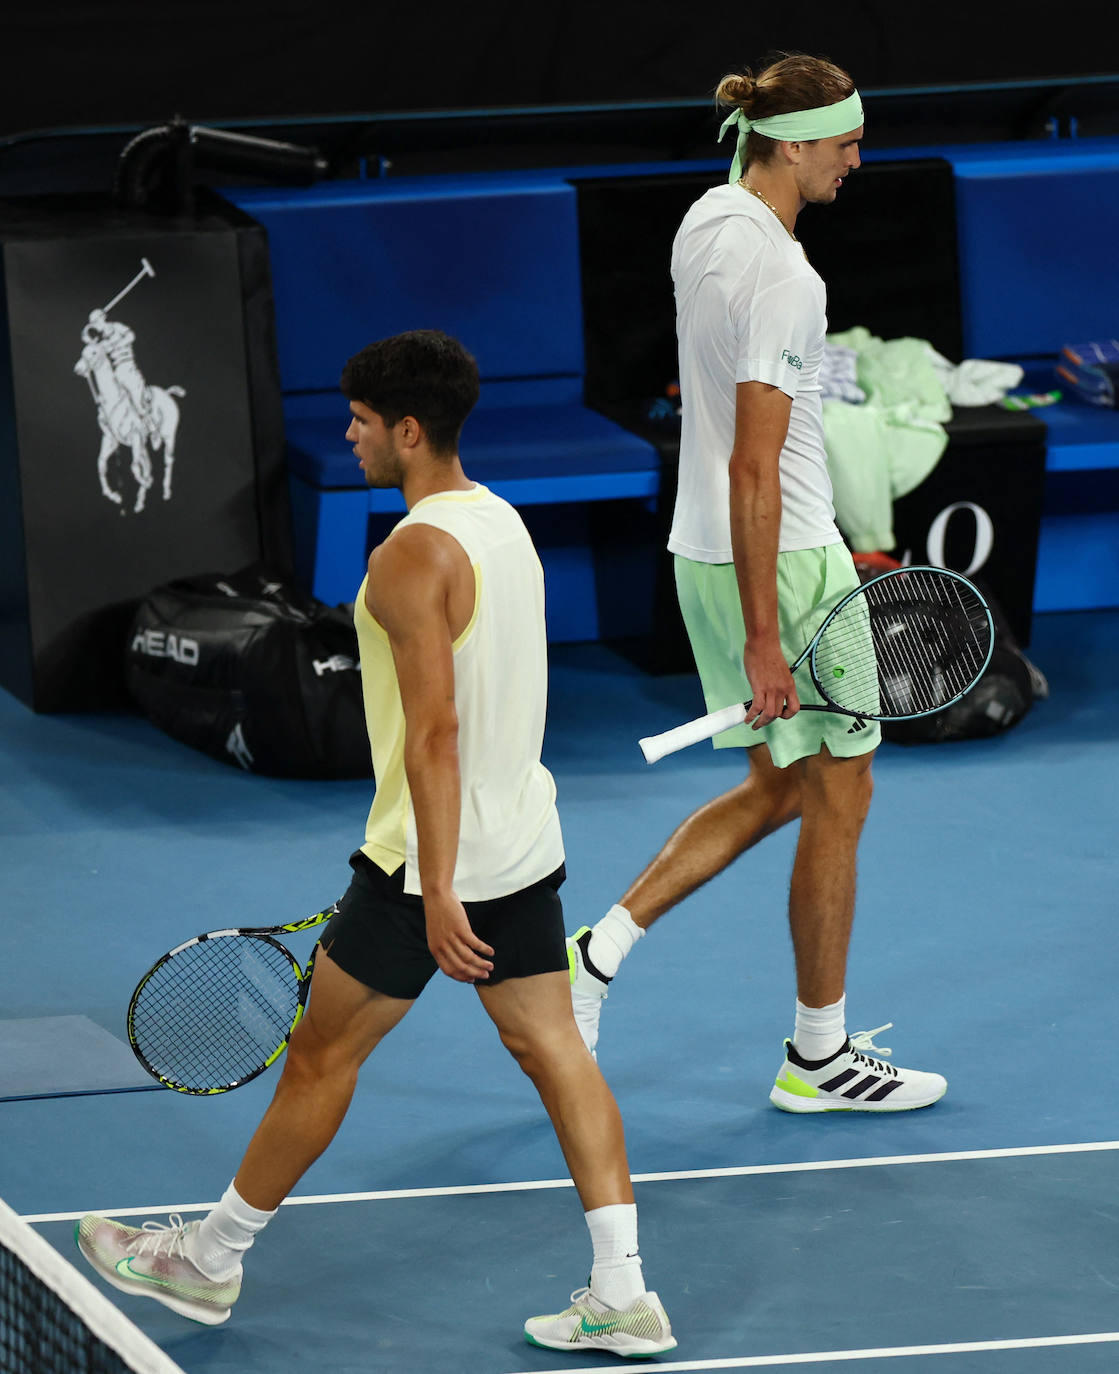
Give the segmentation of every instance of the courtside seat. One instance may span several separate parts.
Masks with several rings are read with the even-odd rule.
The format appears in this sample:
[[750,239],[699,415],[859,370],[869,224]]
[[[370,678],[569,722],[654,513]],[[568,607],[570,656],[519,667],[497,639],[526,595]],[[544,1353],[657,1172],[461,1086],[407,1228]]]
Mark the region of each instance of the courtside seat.
[[[1033,411],[1047,430],[1044,498],[1032,603],[1036,611],[1076,610],[1119,605],[1119,411],[1095,407],[1072,395],[1053,369],[1061,346],[1115,337],[1119,329],[1119,297],[1115,289],[1115,244],[1119,236],[1119,139],[1111,136],[1008,143],[925,147],[868,152],[865,162],[942,158],[952,169],[955,210],[953,251],[957,260],[960,337],[957,350],[941,343],[938,348],[952,359],[983,358],[1016,362],[1025,369],[1024,389],[1041,393],[1060,388],[1066,395],[1060,403]],[[821,268],[826,281],[840,280],[840,292],[829,291],[829,316],[862,323],[864,315],[850,316],[851,306],[882,309],[881,293],[886,291],[891,325],[899,309],[913,322],[893,331],[924,336],[925,322],[937,318],[947,294],[916,273],[901,292],[895,276],[847,273],[853,301],[836,309],[842,290],[841,260]],[[819,266],[822,255],[804,233],[809,257]],[[934,216],[931,223],[947,236],[945,223]]]
[[[516,397],[517,384],[499,383],[483,389],[481,401],[464,426],[460,452],[467,473],[519,507],[579,505],[588,501],[655,498],[660,484],[660,461],[654,446],[586,407],[573,395],[563,399],[540,397],[548,388],[528,383],[523,400]],[[368,488],[345,436],[347,412],[338,395],[289,398],[286,419],[289,468],[292,480],[298,572],[317,598],[331,604],[352,600],[371,541],[371,517],[405,511],[399,491]],[[550,568],[546,544],[540,551],[550,583],[552,638],[596,638],[594,596],[588,605],[585,587],[565,605],[558,562]],[[570,550],[565,581],[571,585]]]
[[1035,412],[1047,427],[1045,511],[1041,526],[1034,604],[1038,612],[1119,606],[1119,411],[1092,405],[1068,393],[1068,387],[1054,371],[1056,360],[1021,359],[1026,385],[1038,392],[1064,388],[1065,399]]
[[1038,611],[1085,609],[1119,605],[1119,413],[1073,397],[1052,368],[1059,348],[1119,334],[1119,293],[1115,288],[1115,245],[1119,235],[1119,138],[1101,137],[961,150],[949,154],[956,178],[961,291],[966,356],[1015,359],[1025,367],[1028,385],[1037,390],[1063,389],[1066,399],[1037,412],[1048,428],[1045,507],[1041,525],[1034,605]]
[[[548,582],[552,639],[596,639],[599,623],[589,534],[572,531],[589,501],[656,498],[661,466],[654,446],[583,404],[584,340],[576,190],[559,173],[531,171],[334,183],[299,190],[240,190],[229,197],[268,229],[298,572],[313,596],[331,604],[353,599],[380,516],[404,511],[398,492],[368,490],[344,433],[349,420],[337,382],[344,361],[373,339],[410,329],[439,328],[461,339],[478,360],[483,396],[463,431],[461,454],[467,472],[517,505],[537,511],[533,527]],[[564,531],[553,541],[542,512],[554,506]]]
[[[324,601],[350,599],[369,543],[395,501],[391,493],[365,492],[348,446],[337,383],[342,362],[375,336],[436,325],[461,338],[479,360],[484,395],[464,434],[462,453],[470,471],[523,507],[549,575],[549,617],[553,638],[597,638],[598,625],[588,505],[616,497],[671,498],[654,447],[583,405],[584,391],[610,411],[613,396],[636,403],[668,381],[674,352],[665,268],[671,233],[681,214],[681,164],[393,178],[316,186],[305,190],[245,189],[226,194],[269,230],[298,553],[307,583]],[[843,324],[874,322],[867,292],[898,304],[878,332],[921,334],[949,300],[960,337],[939,345],[951,358],[984,357],[1043,364],[1035,390],[1053,387],[1051,363],[1062,344],[1115,335],[1115,300],[1109,277],[1119,222],[1119,139],[1094,138],[888,150],[876,156],[890,162],[936,158],[952,167],[954,205],[932,218],[945,237],[951,280],[933,279],[906,237],[899,248],[889,215],[860,226],[856,249],[894,267],[854,276],[860,313]],[[1101,413],[1072,398],[1037,415],[1048,429],[1047,477],[1034,602],[1039,611],[1119,604],[1119,413]],[[596,212],[587,186],[633,177],[636,197],[656,198],[660,178],[669,202]],[[694,165],[689,172],[718,179],[722,161]],[[661,334],[647,311],[655,300],[665,318]],[[641,378],[628,388],[610,389],[620,373]],[[636,299],[626,308],[614,299],[623,287]],[[584,326],[593,351],[589,376],[584,353]]]

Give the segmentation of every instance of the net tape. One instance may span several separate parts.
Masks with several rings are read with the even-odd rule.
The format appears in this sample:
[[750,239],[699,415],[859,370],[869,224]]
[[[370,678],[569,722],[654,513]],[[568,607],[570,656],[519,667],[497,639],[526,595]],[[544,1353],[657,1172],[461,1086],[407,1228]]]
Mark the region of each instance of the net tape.
[[94,1288],[93,1284],[0,1199],[0,1374],[183,1374],[181,1368]]

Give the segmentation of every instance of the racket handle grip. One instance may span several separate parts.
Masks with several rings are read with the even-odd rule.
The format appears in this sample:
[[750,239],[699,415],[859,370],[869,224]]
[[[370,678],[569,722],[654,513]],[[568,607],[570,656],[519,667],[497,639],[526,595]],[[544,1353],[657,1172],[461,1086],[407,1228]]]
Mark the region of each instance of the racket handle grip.
[[744,722],[746,713],[746,704],[736,703],[673,728],[660,734],[639,740],[639,744],[646,761],[650,764],[669,754],[713,736]]

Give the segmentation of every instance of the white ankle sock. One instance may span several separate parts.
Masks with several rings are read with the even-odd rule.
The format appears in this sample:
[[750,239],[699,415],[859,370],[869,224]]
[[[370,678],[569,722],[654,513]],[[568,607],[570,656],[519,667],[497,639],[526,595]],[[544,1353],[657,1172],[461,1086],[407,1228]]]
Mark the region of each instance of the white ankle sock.
[[219,1203],[200,1224],[192,1239],[189,1257],[203,1273],[212,1278],[223,1278],[237,1268],[245,1251],[250,1248],[257,1234],[274,1215],[276,1211],[263,1211],[252,1207],[241,1198],[231,1182]]
[[628,910],[619,905],[615,905],[594,925],[587,948],[590,960],[598,971],[606,978],[613,978],[622,962],[637,941],[647,932],[632,921]]
[[614,1204],[591,1210],[585,1214],[592,1241],[594,1257],[589,1286],[594,1297],[611,1307],[622,1310],[628,1308],[645,1290],[637,1241],[637,1210],[635,1204]]
[[845,995],[835,1003],[821,1008],[809,1008],[797,1000],[795,1026],[792,1042],[797,1052],[804,1060],[817,1061],[826,1059],[838,1052],[843,1046],[847,1038],[845,1026]]

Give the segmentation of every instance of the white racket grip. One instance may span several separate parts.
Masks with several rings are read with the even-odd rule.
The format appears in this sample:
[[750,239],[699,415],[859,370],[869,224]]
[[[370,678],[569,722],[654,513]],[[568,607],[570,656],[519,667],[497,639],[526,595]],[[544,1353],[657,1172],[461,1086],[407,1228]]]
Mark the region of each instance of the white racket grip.
[[680,725],[658,735],[639,739],[640,747],[646,760],[650,764],[669,754],[711,737],[744,722],[746,713],[746,704],[736,703],[727,707]]

